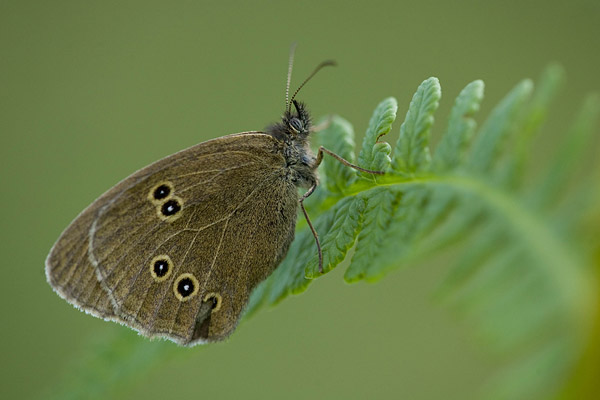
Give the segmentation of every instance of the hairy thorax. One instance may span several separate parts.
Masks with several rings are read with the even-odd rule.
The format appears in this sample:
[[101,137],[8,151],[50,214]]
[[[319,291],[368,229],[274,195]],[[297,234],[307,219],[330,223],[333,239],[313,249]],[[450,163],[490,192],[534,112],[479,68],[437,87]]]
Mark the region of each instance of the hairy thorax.
[[297,141],[291,140],[284,144],[284,157],[286,160],[287,175],[292,183],[298,187],[309,188],[318,182],[316,158],[309,147],[307,142],[302,143]]

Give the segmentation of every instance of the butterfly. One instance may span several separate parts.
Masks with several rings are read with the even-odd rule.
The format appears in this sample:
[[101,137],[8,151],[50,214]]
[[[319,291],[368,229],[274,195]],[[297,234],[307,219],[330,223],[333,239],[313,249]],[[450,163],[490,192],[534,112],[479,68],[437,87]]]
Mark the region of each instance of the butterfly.
[[[289,91],[294,53],[293,46],[290,53],[286,91],[286,106],[281,120],[262,131],[252,131],[228,135],[201,143],[160,160],[132,174],[99,197],[70,224],[55,243],[46,260],[46,277],[53,289],[63,298],[76,307],[95,316],[129,326],[147,337],[163,337],[185,346],[223,340],[233,332],[254,288],[274,271],[285,256],[294,238],[297,213],[301,209],[315,238],[319,255],[319,267],[322,272],[322,257],[320,243],[303,203],[318,186],[317,168],[327,153],[347,166],[368,173],[379,174],[383,172],[364,170],[321,146],[315,156],[309,146],[309,135],[313,129],[309,112],[304,104],[296,100],[297,93],[321,68],[335,64],[331,61],[322,62],[289,98]],[[299,195],[299,187],[307,191]]]

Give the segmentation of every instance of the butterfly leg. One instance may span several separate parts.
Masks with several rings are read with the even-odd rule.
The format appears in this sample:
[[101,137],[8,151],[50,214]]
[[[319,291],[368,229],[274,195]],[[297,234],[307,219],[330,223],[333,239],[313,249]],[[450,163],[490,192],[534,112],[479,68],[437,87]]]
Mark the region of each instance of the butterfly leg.
[[[303,201],[313,193],[317,186],[317,182],[314,182],[305,194],[300,198],[299,202],[305,218],[314,237],[316,242],[319,260],[319,272],[323,274],[323,259],[321,247],[318,235],[312,224],[307,212],[304,206]],[[363,168],[351,163],[340,156],[320,145],[315,163],[315,168],[319,166],[323,159],[323,154],[326,153],[347,166],[362,172],[380,175],[384,175],[384,171],[374,171]]]
[[365,169],[356,165],[351,163],[335,153],[327,149],[322,146],[320,146],[317,154],[317,158],[315,164],[318,167],[322,161],[324,152],[326,153],[345,165],[356,170],[367,173],[380,175],[384,175],[384,171],[376,171]]
[[312,224],[307,212],[303,204],[304,200],[312,194],[316,188],[318,184],[313,183],[306,193],[300,198],[299,202],[304,215],[310,229],[315,239],[317,247],[319,260],[319,272],[323,274],[323,260],[321,247],[318,235]]

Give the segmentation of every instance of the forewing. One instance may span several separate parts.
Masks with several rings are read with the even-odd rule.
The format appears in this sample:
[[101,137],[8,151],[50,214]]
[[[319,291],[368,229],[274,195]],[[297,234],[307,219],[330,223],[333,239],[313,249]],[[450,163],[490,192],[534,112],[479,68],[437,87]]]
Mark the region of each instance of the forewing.
[[[232,135],[203,143],[166,158],[132,175],[99,198],[68,227],[52,250],[47,261],[47,274],[50,282],[64,298],[95,315],[125,323],[149,336],[165,336],[181,344],[223,339],[233,331],[252,289],[272,272],[286,252],[293,237],[297,203],[296,187],[285,178],[285,161],[281,154],[278,141],[267,135],[255,133]],[[169,194],[158,200],[152,195],[159,187],[167,187]],[[154,269],[157,261],[169,271],[159,277]],[[180,209],[170,216],[166,206],[178,205]]]

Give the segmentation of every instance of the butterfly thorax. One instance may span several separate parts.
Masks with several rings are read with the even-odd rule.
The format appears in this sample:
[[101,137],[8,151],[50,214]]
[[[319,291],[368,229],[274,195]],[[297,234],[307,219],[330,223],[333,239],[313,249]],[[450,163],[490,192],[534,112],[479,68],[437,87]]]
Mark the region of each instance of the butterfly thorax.
[[272,125],[267,128],[266,133],[283,143],[283,155],[286,161],[288,177],[296,186],[301,187],[308,188],[317,182],[317,167],[316,158],[310,149],[309,140],[311,121],[309,113],[304,104],[294,100],[293,103],[297,111],[296,114],[290,110],[286,110],[281,121]]

